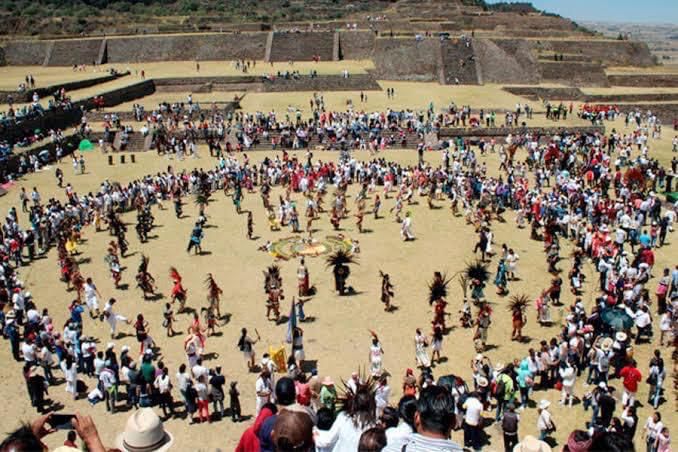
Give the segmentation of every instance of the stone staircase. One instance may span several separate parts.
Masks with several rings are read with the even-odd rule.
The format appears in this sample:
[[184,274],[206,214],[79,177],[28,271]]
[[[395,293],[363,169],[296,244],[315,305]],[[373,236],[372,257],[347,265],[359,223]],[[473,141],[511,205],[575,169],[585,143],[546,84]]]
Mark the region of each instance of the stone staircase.
[[102,39],[99,51],[97,58],[97,64],[106,64],[108,59],[107,50],[107,39]]
[[480,84],[473,48],[469,42],[467,43],[460,40],[445,40],[440,43],[441,49],[441,75],[440,84],[453,84],[457,83],[467,85]]
[[319,55],[321,61],[332,61],[334,52],[335,32],[276,32],[272,34],[271,47],[268,61],[278,62],[299,61],[312,61],[314,55]]
[[113,149],[117,151],[147,151],[150,147],[152,136],[145,137],[139,132],[133,132],[128,134],[129,137],[127,146],[123,149],[121,149],[121,142],[122,132],[118,131],[115,135],[113,143]]

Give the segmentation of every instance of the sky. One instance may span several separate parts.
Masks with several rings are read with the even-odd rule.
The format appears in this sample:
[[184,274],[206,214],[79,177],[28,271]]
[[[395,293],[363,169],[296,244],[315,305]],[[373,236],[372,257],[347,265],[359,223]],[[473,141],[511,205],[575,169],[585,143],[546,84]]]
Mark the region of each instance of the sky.
[[[536,8],[559,14],[576,21],[620,22],[665,23],[678,24],[678,0],[524,0],[531,1]],[[488,3],[495,3],[500,0],[488,0]]]

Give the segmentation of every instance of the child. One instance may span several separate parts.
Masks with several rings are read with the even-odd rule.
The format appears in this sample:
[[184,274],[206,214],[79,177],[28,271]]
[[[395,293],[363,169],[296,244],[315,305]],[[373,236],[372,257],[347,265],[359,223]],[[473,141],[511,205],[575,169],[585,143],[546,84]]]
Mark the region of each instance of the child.
[[78,447],[76,443],[77,435],[75,431],[74,430],[70,430],[67,434],[67,438],[64,442],[63,445],[67,447],[70,447],[78,449]]
[[232,381],[230,384],[229,396],[230,400],[230,408],[232,420],[234,422],[240,422],[241,418],[241,410],[239,398],[240,393],[237,388],[237,381]]
[[[329,431],[334,423],[334,414],[329,408],[323,407],[318,410],[317,415],[317,424],[314,428],[314,433],[321,431]],[[331,448],[324,448],[316,447],[316,451],[321,452],[331,451]]]

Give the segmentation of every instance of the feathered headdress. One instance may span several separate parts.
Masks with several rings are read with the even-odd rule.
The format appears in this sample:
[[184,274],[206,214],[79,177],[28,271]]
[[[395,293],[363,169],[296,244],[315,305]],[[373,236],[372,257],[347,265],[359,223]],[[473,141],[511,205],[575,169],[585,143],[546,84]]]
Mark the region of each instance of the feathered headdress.
[[207,296],[208,300],[219,300],[220,295],[223,291],[217,284],[212,274],[208,273],[207,277],[205,280],[205,285],[208,292]]
[[179,273],[175,267],[170,267],[169,273],[170,277],[175,284],[177,283],[181,283],[182,279],[181,275]]
[[364,406],[365,403],[373,405],[377,386],[377,380],[373,376],[365,374],[364,370],[360,370],[358,379],[360,383],[356,385],[355,389],[342,379],[339,391],[339,396],[337,399],[338,409],[346,413],[356,427],[363,429],[373,421],[373,413],[369,406]]
[[141,273],[147,273],[149,261],[149,258],[143,254],[141,256],[141,261],[138,268],[138,272]]
[[266,275],[271,278],[279,279],[280,275],[280,268],[277,264],[274,264],[267,267]]
[[440,274],[436,272],[436,276],[432,282],[428,284],[429,290],[429,304],[431,305],[435,302],[440,299],[444,299],[447,295],[447,286],[451,280],[450,278],[447,278],[445,274]]
[[488,280],[490,275],[486,264],[485,264],[479,260],[473,262],[468,264],[467,265],[464,271],[464,275],[471,280],[475,279],[483,283],[484,283]]
[[358,264],[357,259],[350,253],[342,249],[339,249],[326,258],[327,267],[335,267],[348,264]]
[[530,298],[524,294],[519,295],[514,295],[509,298],[509,302],[507,306],[507,310],[513,313],[520,312],[524,312],[530,302]]

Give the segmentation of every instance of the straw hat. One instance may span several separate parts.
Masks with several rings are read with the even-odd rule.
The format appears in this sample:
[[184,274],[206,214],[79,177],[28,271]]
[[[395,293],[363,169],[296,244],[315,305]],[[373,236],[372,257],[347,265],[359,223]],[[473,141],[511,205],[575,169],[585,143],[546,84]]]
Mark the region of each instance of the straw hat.
[[611,338],[607,337],[601,341],[600,346],[601,350],[605,351],[609,351],[611,349],[613,342],[613,341]]
[[539,403],[538,408],[544,410],[542,409],[547,409],[551,404],[551,402],[545,399],[542,399]]
[[323,379],[322,384],[323,385],[329,386],[334,385],[334,383],[331,377],[329,376],[327,376]]
[[545,442],[539,440],[533,436],[529,435],[524,437],[522,441],[517,444],[513,449],[513,452],[551,452],[552,450],[550,446]]
[[173,436],[165,430],[163,424],[157,414],[150,408],[141,408],[128,418],[124,432],[116,437],[116,447],[125,452],[163,452],[169,450],[173,444]]
[[497,362],[494,367],[494,370],[497,372],[501,372],[504,370],[505,366],[503,362]]
[[489,383],[486,377],[480,376],[477,381],[479,387],[483,387],[484,388],[488,386],[489,384]]

